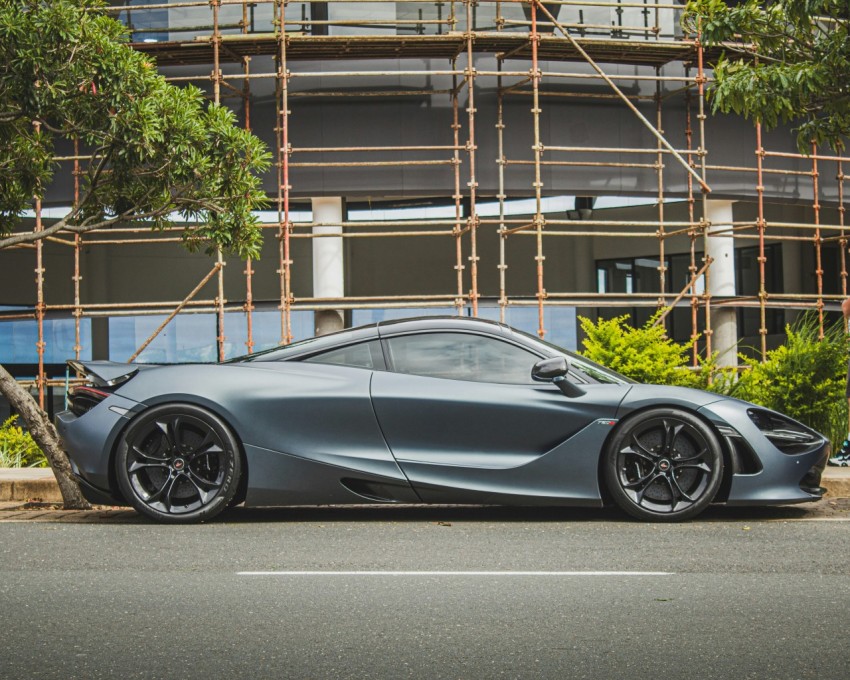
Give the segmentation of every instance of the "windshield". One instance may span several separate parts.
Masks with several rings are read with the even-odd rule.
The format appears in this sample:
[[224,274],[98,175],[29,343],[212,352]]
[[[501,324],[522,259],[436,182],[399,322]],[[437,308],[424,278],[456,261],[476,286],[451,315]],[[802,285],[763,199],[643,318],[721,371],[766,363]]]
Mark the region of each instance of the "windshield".
[[568,358],[571,370],[589,382],[593,383],[616,384],[631,384],[635,381],[599,364],[552,343],[540,339],[533,335],[513,328],[514,333],[521,335],[532,345],[548,354],[553,351]]

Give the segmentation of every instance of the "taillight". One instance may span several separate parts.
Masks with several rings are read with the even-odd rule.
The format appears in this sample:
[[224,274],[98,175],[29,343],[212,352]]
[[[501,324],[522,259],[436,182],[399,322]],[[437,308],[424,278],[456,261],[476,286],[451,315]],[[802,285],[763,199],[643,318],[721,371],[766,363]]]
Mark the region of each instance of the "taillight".
[[71,411],[78,417],[85,414],[110,395],[107,391],[89,386],[74,386],[69,391],[69,406]]

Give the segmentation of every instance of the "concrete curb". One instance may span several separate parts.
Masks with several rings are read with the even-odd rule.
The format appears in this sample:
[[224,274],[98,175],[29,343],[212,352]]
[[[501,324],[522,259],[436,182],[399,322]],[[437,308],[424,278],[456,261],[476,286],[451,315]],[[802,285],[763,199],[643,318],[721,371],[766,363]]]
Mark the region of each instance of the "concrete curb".
[[[49,468],[26,468],[22,469],[0,469],[0,502],[11,501],[24,502],[30,500],[40,500],[46,502],[62,502],[62,497],[52,472]],[[844,468],[828,467],[824,473],[822,484],[827,490],[826,498],[850,498],[850,467]]]
[[23,468],[21,469],[0,469],[0,501],[25,501],[37,499],[47,502],[62,502],[62,497],[58,485],[51,469],[47,468]]
[[850,497],[850,467],[842,468],[832,468],[828,467],[823,474],[822,485],[827,488],[827,498],[846,498]]

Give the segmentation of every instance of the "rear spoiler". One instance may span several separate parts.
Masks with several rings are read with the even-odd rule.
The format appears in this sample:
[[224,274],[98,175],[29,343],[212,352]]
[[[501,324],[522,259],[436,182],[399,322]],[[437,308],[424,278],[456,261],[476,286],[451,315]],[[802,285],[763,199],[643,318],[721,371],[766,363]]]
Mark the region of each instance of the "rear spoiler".
[[141,365],[99,360],[82,362],[77,360],[67,360],[67,365],[76,372],[85,376],[94,386],[107,387],[114,387],[127,381],[134,376],[143,368],[149,368],[153,365]]

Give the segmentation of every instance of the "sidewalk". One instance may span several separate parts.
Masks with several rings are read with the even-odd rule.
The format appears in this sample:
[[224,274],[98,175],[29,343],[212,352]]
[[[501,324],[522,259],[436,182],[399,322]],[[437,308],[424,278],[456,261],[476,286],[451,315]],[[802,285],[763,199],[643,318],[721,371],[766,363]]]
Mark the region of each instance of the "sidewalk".
[[[62,498],[59,489],[52,472],[49,468],[28,468],[20,469],[0,468],[0,502],[7,501],[17,501],[40,500],[46,502],[61,502]],[[826,498],[850,498],[850,467],[841,468],[827,467],[823,475],[822,484],[827,490]]]

